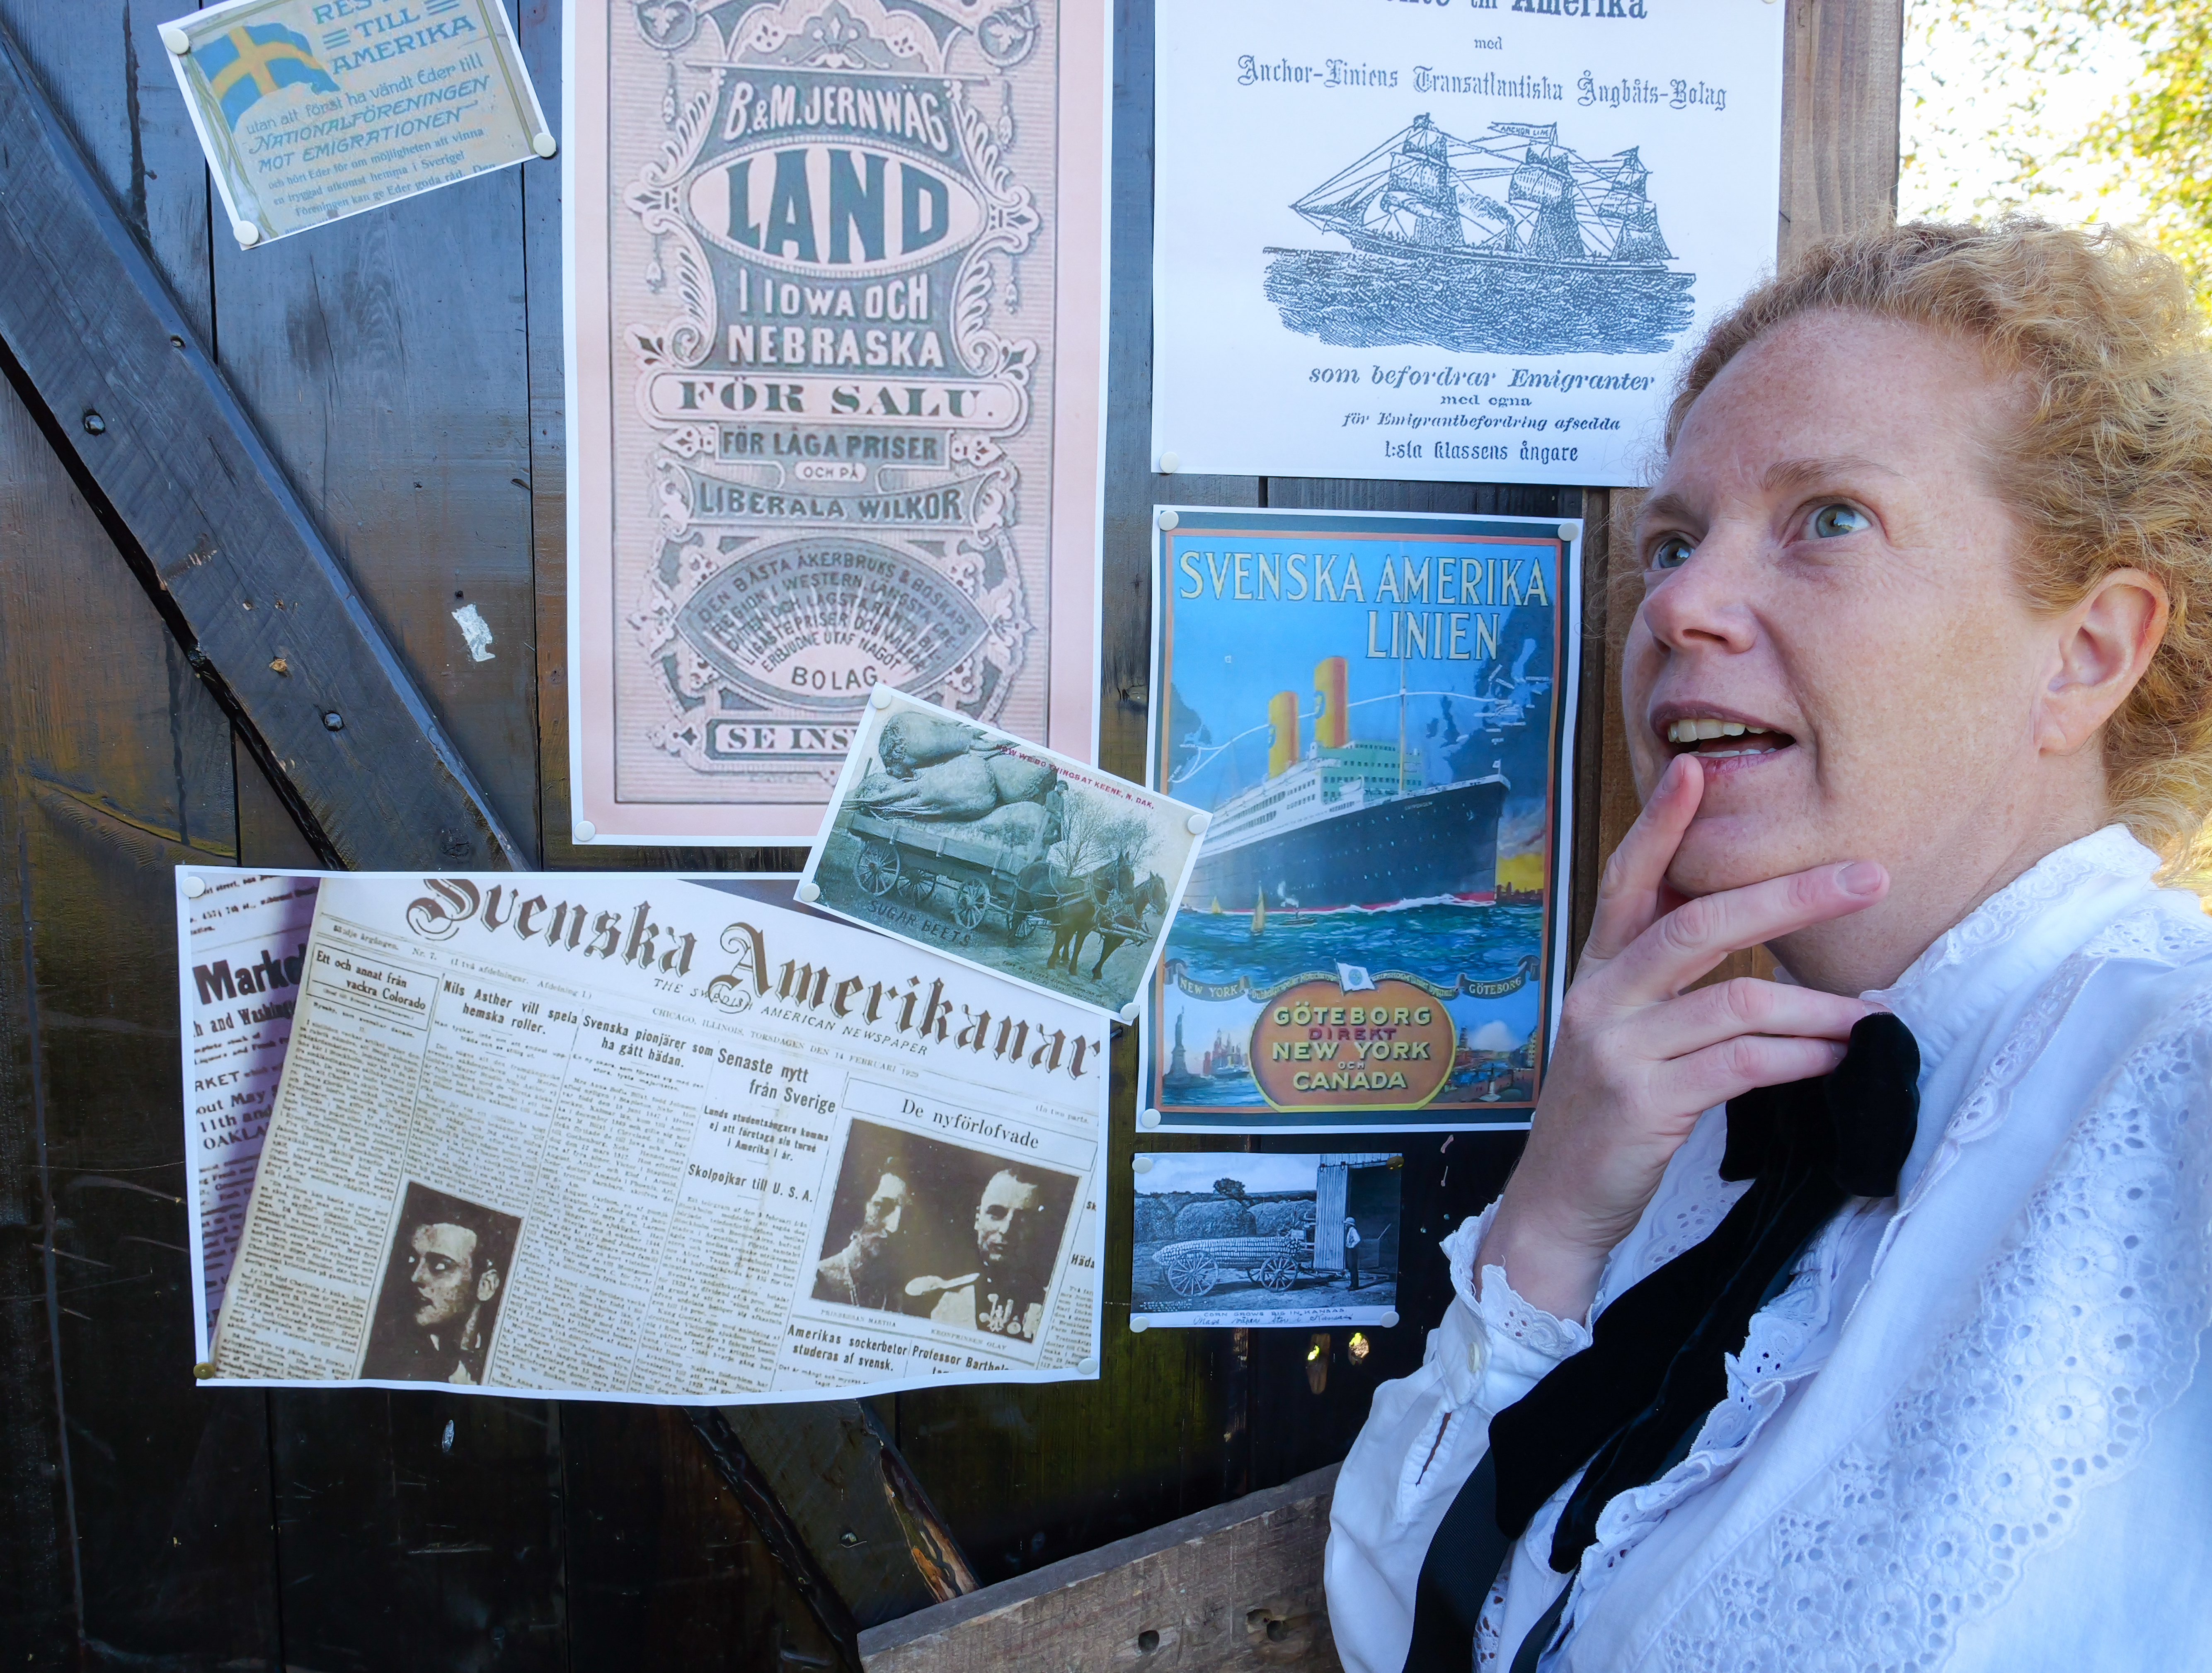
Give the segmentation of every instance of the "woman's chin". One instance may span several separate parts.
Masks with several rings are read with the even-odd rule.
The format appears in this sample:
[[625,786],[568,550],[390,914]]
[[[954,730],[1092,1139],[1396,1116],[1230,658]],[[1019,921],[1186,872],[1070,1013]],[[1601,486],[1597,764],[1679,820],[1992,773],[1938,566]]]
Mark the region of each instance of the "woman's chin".
[[1668,885],[1686,897],[1695,897],[1740,888],[1819,864],[1799,833],[1786,832],[1771,818],[1723,816],[1697,818],[1685,835],[1666,873]]

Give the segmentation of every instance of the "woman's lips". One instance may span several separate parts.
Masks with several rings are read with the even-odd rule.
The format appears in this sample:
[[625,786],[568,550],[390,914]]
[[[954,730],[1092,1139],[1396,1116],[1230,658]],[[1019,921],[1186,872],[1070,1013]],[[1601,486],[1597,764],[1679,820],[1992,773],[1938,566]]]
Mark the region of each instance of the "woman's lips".
[[1795,747],[1795,737],[1775,727],[1730,716],[1694,714],[1674,715],[1658,727],[1672,754],[1694,753],[1716,770],[1747,765]]

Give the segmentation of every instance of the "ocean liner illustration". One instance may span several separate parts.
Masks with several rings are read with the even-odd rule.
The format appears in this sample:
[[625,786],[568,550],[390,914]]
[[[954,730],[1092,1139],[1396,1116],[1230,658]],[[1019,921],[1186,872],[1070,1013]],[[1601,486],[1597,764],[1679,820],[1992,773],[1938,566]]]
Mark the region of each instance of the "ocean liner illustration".
[[1690,320],[1692,275],[1677,272],[1647,187],[1651,175],[1637,147],[1590,160],[1559,142],[1558,124],[1492,123],[1482,139],[1459,140],[1423,115],[1290,206],[1320,231],[1343,238],[1350,251],[1271,249],[1267,289],[1290,328],[1348,345],[1420,343],[1475,352],[1541,349],[1646,353],[1663,350]]
[[[1279,693],[1269,707],[1273,735],[1266,779],[1226,799],[1214,810],[1185,899],[1187,910],[1218,910],[1254,915],[1320,912],[1433,899],[1486,903],[1495,899],[1498,823],[1510,784],[1502,771],[1444,783],[1428,783],[1421,751],[1403,743],[1405,692],[1400,693],[1400,742],[1354,739],[1349,736],[1344,658],[1332,657],[1316,670],[1322,700],[1310,747],[1301,747],[1301,719],[1294,693]],[[1521,724],[1519,705],[1507,704],[1487,723],[1494,727]]]

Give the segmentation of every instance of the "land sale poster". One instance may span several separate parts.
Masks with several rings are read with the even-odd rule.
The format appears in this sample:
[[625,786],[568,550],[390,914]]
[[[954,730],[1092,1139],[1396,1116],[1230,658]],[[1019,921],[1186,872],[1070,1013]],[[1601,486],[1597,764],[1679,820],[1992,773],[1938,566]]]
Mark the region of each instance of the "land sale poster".
[[1564,986],[1579,617],[1580,523],[1525,518],[1172,509],[1156,534],[1151,784],[1212,814],[1152,990],[1145,1039],[1145,1124],[1188,1131],[1314,1133],[1525,1125],[1533,1110]]
[[647,5],[570,4],[567,32],[571,803],[578,840],[752,845],[811,839],[872,688],[878,681],[1084,761],[1096,760],[1098,569],[1103,478],[1108,21],[1103,0],[733,0]]
[[1784,6],[1762,0],[1291,0],[1264,9],[1187,3],[1161,7],[1156,46],[1154,447],[1186,471],[1632,485],[1656,453],[1671,375],[1705,326],[1772,266],[1778,221]]

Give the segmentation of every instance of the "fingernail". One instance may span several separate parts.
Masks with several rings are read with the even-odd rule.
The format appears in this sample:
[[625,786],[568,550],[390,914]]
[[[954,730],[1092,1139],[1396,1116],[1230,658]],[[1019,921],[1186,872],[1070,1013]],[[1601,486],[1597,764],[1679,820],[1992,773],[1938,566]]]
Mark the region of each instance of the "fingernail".
[[1836,880],[1844,891],[1853,896],[1871,897],[1880,892],[1887,877],[1881,867],[1871,862],[1856,861],[1844,866],[1837,874]]

